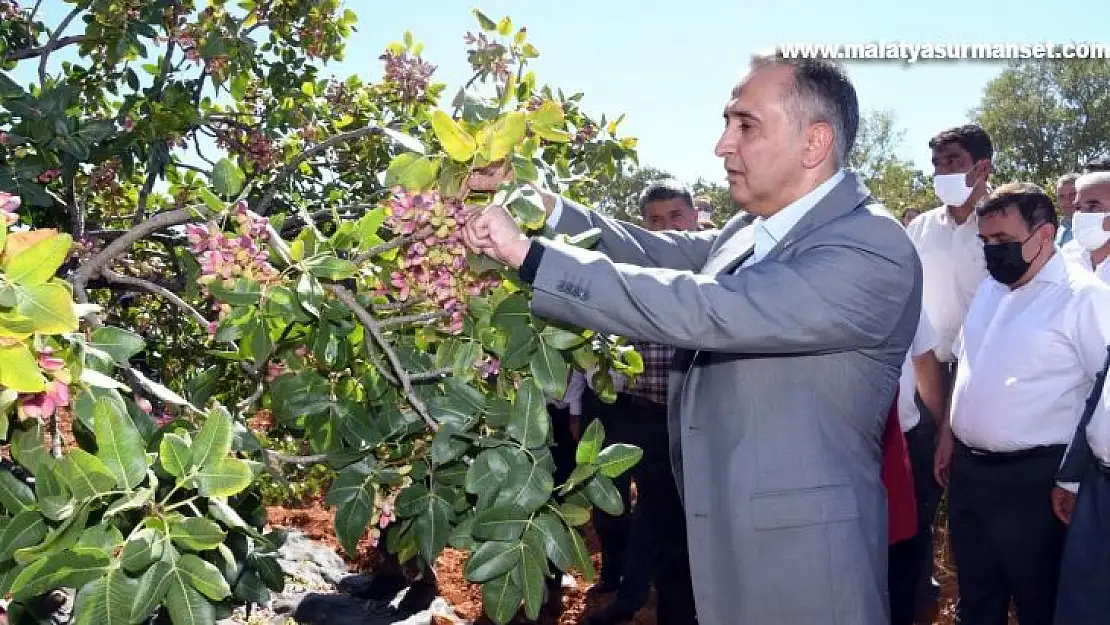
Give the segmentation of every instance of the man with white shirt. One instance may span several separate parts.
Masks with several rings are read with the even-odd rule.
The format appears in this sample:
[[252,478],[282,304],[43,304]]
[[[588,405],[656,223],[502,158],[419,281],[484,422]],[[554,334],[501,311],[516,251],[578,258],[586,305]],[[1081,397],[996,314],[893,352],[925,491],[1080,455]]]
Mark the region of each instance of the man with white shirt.
[[1021,625],[1051,625],[1065,526],[1054,516],[1051,499],[1055,475],[1104,360],[1105,347],[1110,341],[1110,289],[1090,272],[1064,260],[1054,245],[1057,214],[1049,196],[1035,184],[1014,183],[998,188],[977,208],[979,230],[990,280],[984,281],[973,299],[955,348],[959,361],[950,422],[955,448],[949,479],[948,517],[959,588],[958,618],[961,625],[997,625],[1006,621],[1009,604],[1013,599]]
[[1061,248],[1073,240],[1073,215],[1076,209],[1076,184],[1079,174],[1075,173],[1068,173],[1058,179],[1056,183],[1056,198],[1061,214],[1060,223],[1055,244]]
[[[964,125],[943,130],[929,141],[934,169],[934,191],[944,204],[920,215],[909,224],[907,231],[921,258],[924,276],[923,293],[923,309],[937,336],[936,357],[942,364],[945,380],[941,412],[921,421],[914,431],[906,436],[911,458],[930,457],[941,467],[937,472],[943,480],[951,454],[951,448],[938,444],[938,432],[947,426],[947,407],[955,361],[951,348],[962,324],[973,295],[987,274],[978,233],[978,219],[973,208],[989,193],[988,182],[992,167],[993,145],[987,132],[977,125]],[[923,561],[913,568],[922,570],[917,596],[918,610],[924,620],[930,620],[937,607],[939,588],[933,581],[933,527],[943,488],[930,477],[934,474],[933,466],[920,470],[914,465],[915,489],[922,544],[917,556]]]
[[[933,474],[933,440],[918,440],[924,436],[935,436],[936,427],[918,427],[923,419],[939,419],[943,415],[946,389],[945,381],[940,364],[936,357],[937,337],[926,315],[922,313],[913,343],[903,365],[900,381],[898,400],[898,415],[901,428],[907,442],[915,495],[936,490]],[[921,580],[926,573],[926,564],[932,557],[931,528],[936,509],[933,513],[921,512],[917,514],[917,533],[911,538],[891,545],[888,572],[891,602],[891,625],[911,625],[915,622],[918,609],[917,595]],[[926,408],[927,414],[922,416],[918,401]],[[919,511],[924,504],[918,496],[916,504]]]
[[568,234],[600,229],[595,250],[526,235],[504,208],[492,206],[469,213],[463,233],[469,247],[507,264],[531,287],[534,314],[602,332],[677,347],[670,378],[668,412],[672,467],[683,499],[698,621],[702,625],[760,624],[823,625],[888,625],[887,577],[888,501],[881,479],[882,443],[901,368],[921,316],[921,270],[919,258],[900,223],[875,201],[856,173],[844,170],[858,130],[859,108],[855,90],[843,69],[825,60],[755,56],[748,74],[731,92],[723,112],[724,128],[714,152],[723,159],[733,202],[758,218],[750,225],[735,217],[718,231],[656,233],[601,216],[569,201],[545,195],[551,227]]
[[1110,255],[1110,172],[1096,172],[1082,175],[1076,182],[1076,211],[1074,217],[1074,238],[1070,246],[1065,248],[1065,257],[1094,272],[1105,282],[1110,283],[1110,263],[1105,262]]

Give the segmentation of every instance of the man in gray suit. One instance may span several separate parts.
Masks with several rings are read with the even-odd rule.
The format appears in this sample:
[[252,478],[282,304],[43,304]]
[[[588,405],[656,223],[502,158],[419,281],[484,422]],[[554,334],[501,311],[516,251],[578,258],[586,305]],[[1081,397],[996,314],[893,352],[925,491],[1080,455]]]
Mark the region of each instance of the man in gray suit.
[[702,625],[876,625],[889,623],[887,591],[887,497],[880,478],[882,432],[920,315],[922,278],[919,258],[900,224],[874,200],[856,175],[843,170],[858,127],[858,104],[853,86],[841,68],[820,60],[791,60],[757,56],[748,75],[732,91],[716,153],[723,158],[733,200],[758,218],[748,226],[734,218],[719,231],[655,233],[599,216],[571,202],[548,195],[549,223],[568,234],[598,227],[602,233],[596,251],[525,236],[504,209],[493,205],[471,216],[465,230],[468,245],[517,269],[534,290],[534,313],[599,331],[678,347],[669,383],[671,459],[683,497],[698,617]]

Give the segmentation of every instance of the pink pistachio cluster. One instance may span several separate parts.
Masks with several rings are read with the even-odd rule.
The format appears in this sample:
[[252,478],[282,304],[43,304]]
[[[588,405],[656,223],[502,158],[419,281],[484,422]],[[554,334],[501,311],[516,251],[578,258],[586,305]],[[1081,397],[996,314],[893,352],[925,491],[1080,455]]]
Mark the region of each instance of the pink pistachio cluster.
[[397,55],[389,51],[379,57],[385,64],[385,81],[397,84],[404,99],[411,102],[419,99],[423,96],[433,74],[437,67],[428,63],[419,57],[410,55],[406,52]]
[[21,197],[0,191],[0,215],[2,215],[6,225],[13,225],[19,218],[17,211],[21,204]]
[[52,416],[59,407],[69,406],[70,396],[68,382],[70,378],[68,372],[64,370],[65,364],[64,360],[53,356],[53,350],[48,347],[39,351],[38,358],[38,364],[41,370],[51,378],[46,384],[45,390],[38,393],[21,395],[19,408],[23,416],[42,419]]
[[[404,482],[401,487],[391,489],[387,494],[383,494],[381,489],[375,490],[375,512],[371,520],[373,526],[369,533],[370,543],[373,548],[378,546],[382,533],[396,518],[394,506],[396,498],[400,491],[405,488]],[[411,484],[410,478],[405,479]]]
[[506,55],[507,50],[502,44],[488,39],[485,33],[479,33],[477,37],[468,32],[464,37],[464,43],[476,46],[468,51],[469,62],[474,70],[487,70],[500,80],[504,81],[508,79],[510,72]]
[[397,269],[391,274],[388,285],[382,285],[377,293],[384,295],[392,293],[401,302],[415,301],[429,304],[451,314],[447,329],[451,334],[462,331],[467,296],[478,296],[500,283],[496,276],[475,276],[468,271],[465,246],[461,234],[464,210],[460,203],[453,201],[444,202],[436,190],[412,195],[402,188],[395,188],[387,210],[387,224],[397,235],[415,237],[402,248]]
[[257,169],[264,170],[276,165],[280,159],[280,153],[274,146],[274,142],[262,132],[252,131],[244,134],[237,131],[231,132],[221,130],[217,132],[217,146],[241,154],[249,160]]
[[[198,280],[202,287],[221,279],[223,286],[231,288],[237,278],[244,277],[260,284],[265,284],[279,279],[279,272],[269,263],[267,252],[260,248],[260,243],[268,240],[267,220],[249,211],[245,202],[240,202],[236,207],[234,215],[237,236],[228,234],[214,221],[204,224],[187,224],[186,230],[192,253],[198,256],[202,274]],[[222,317],[230,312],[230,307],[216,303],[214,307]],[[214,334],[217,323],[211,322],[209,331]]]
[[60,170],[56,169],[51,169],[44,172],[37,177],[37,181],[44,184],[48,184],[59,177],[60,177]]

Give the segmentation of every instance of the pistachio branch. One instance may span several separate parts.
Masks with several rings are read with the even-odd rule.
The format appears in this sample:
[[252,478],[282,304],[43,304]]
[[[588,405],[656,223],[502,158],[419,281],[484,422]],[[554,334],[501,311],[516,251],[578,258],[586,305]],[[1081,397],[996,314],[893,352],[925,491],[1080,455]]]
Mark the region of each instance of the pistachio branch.
[[384,328],[402,325],[434,321],[451,315],[451,312],[446,310],[438,310],[436,311],[395,317],[384,319],[379,322],[380,327]]
[[62,21],[52,34],[46,45],[41,50],[38,71],[41,86],[45,89],[47,61],[50,55],[61,43],[60,36],[69,25],[81,12],[82,8],[79,6],[71,10]]
[[397,237],[386,242],[373,247],[361,254],[353,261],[359,265],[385,252],[398,248],[423,236],[424,232],[415,232],[410,234]]
[[376,342],[385,353],[410,402],[413,407],[433,431],[438,431],[439,425],[431,416],[424,403],[416,393],[412,385],[411,375],[403,367],[397,354],[384,338],[380,323],[358,302],[350,291],[340,285],[330,284],[324,287],[337,297],[337,299],[350,309],[371,334]]
[[192,316],[201,328],[207,330],[209,321],[194,308],[178,296],[161,285],[139,278],[118,273],[105,267],[100,273],[109,282],[132,286],[159,295],[163,297]]

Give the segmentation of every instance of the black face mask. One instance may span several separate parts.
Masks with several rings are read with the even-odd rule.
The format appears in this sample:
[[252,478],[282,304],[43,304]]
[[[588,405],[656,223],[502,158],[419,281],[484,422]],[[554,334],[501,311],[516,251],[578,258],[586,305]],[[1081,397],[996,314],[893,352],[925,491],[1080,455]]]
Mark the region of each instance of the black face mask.
[[1012,242],[984,245],[984,252],[987,269],[992,278],[1001,283],[1008,286],[1013,285],[1025,275],[1032,263],[1023,259],[1022,247],[1034,236],[1035,232],[1021,242]]

